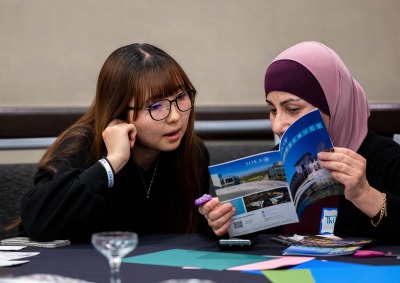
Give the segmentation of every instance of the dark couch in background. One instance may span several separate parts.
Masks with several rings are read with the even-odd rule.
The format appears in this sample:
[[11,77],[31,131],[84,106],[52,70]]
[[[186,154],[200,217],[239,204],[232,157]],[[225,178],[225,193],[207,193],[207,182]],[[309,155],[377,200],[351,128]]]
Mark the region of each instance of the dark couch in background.
[[[0,239],[4,239],[17,235],[19,229],[15,228],[9,230],[4,229],[20,216],[20,198],[33,184],[33,178],[37,168],[37,164],[4,164],[0,166]],[[273,146],[273,141],[251,140],[245,141],[206,141],[206,145],[209,150],[211,164],[216,164],[239,158],[271,149]]]
[[19,204],[21,196],[33,185],[33,178],[38,164],[2,164],[0,167],[0,239],[8,238],[17,234],[18,230],[15,228],[10,230],[6,230],[6,227],[14,222],[20,216],[20,206]]

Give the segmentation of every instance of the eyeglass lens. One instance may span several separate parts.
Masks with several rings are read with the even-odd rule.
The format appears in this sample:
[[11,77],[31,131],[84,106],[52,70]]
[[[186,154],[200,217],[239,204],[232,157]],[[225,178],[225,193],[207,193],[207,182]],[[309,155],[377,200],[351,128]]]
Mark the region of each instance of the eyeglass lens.
[[172,100],[164,99],[156,102],[152,104],[148,107],[147,108],[151,116],[154,120],[162,120],[166,118],[169,114],[171,110],[172,104],[174,102],[175,102],[177,107],[181,112],[185,112],[191,109],[193,104],[192,101],[191,95],[187,92],[181,92],[176,98]]

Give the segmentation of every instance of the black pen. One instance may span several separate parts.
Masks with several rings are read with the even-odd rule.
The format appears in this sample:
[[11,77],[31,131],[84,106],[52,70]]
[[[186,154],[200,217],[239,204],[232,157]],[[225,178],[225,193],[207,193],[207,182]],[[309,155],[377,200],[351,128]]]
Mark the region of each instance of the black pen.
[[282,239],[274,237],[270,237],[270,241],[271,240],[278,243],[288,246],[291,246],[293,243],[289,241]]

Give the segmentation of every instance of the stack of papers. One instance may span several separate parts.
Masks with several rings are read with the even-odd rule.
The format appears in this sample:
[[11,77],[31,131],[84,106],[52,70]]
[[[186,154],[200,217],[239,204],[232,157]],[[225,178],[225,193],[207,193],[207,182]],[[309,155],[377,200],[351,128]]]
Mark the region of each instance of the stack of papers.
[[16,277],[4,278],[0,278],[0,283],[39,283],[43,282],[52,283],[58,283],[62,282],[67,283],[90,283],[90,282],[78,279],[61,276],[57,275],[49,274],[31,274],[33,275],[28,275]]
[[354,238],[345,239],[331,235],[328,236],[324,235],[313,235],[303,236],[295,235],[292,237],[286,237],[287,241],[293,242],[291,246],[283,251],[283,255],[296,255],[319,256],[336,256],[352,254],[357,250],[370,243],[373,241],[372,239]]
[[[29,260],[15,260],[18,259],[34,256],[40,253],[38,252],[15,252],[16,248],[11,246],[9,249],[9,251],[5,251],[4,246],[0,252],[0,267],[3,267],[16,265],[23,264],[29,262]],[[20,248],[21,250],[21,247],[17,247],[17,249]]]

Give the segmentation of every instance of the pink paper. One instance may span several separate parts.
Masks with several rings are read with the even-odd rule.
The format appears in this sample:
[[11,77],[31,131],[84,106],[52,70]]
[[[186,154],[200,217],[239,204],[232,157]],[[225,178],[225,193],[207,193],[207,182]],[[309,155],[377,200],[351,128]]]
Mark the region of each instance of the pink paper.
[[228,270],[235,270],[239,271],[250,270],[270,270],[275,269],[286,266],[292,266],[296,265],[315,259],[315,257],[311,257],[289,256],[284,256],[275,259],[269,260],[264,261],[256,263],[244,265],[228,268]]

